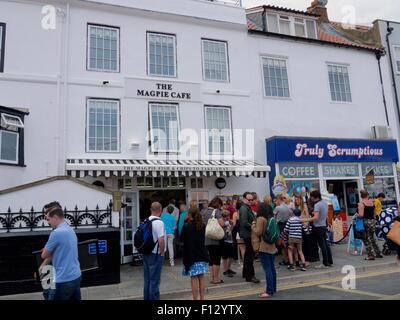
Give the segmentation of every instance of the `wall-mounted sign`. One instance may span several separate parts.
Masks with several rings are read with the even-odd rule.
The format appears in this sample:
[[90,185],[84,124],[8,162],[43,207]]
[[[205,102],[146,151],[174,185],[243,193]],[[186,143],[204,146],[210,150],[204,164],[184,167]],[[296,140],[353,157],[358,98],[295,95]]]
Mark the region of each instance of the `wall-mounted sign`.
[[393,176],[393,167],[392,163],[370,163],[366,164],[362,164],[362,170],[363,176],[365,176],[372,170],[374,171],[374,175],[377,176]]
[[216,187],[219,189],[224,189],[226,186],[226,181],[225,179],[220,177],[221,178],[217,178],[215,182]]
[[[98,243],[99,253],[101,254],[103,254],[107,253],[107,240],[99,240]],[[90,255],[93,255],[97,253],[96,247],[96,243],[90,243],[88,246],[88,250]]]
[[332,165],[323,165],[322,168],[323,176],[326,177],[358,177],[359,173],[358,166],[357,164],[353,164],[345,165],[334,164]]
[[279,164],[280,170],[280,174],[284,177],[288,179],[293,178],[317,178],[318,176],[318,166],[315,164],[307,164],[289,163],[285,163],[283,164]]
[[145,79],[131,78],[125,78],[125,98],[133,98],[146,99],[150,101],[159,100],[196,102],[200,102],[200,84],[181,82],[174,82],[157,81]]
[[293,137],[277,137],[267,140],[267,154],[268,164],[287,162],[343,162],[352,163],[365,162],[398,162],[398,158],[397,145],[395,140],[351,140],[329,139],[299,138]]

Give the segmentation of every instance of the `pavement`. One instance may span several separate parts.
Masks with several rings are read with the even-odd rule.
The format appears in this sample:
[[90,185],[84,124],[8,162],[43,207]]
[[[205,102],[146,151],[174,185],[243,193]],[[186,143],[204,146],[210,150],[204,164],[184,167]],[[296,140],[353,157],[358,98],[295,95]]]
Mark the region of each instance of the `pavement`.
[[[313,268],[320,263],[312,263],[306,272],[300,270],[290,271],[285,267],[277,265],[282,257],[277,257],[276,262],[278,287],[301,285],[318,281],[326,281],[340,279],[347,274],[342,273],[342,268],[349,265],[354,267],[357,275],[365,273],[379,271],[383,273],[385,269],[392,270],[400,270],[400,266],[396,263],[396,255],[386,256],[382,259],[378,259],[373,261],[365,261],[364,256],[347,254],[347,244],[332,245],[332,250],[334,263],[333,267],[321,270]],[[141,300],[143,288],[143,266],[133,266],[129,265],[121,265],[121,283],[113,285],[90,287],[81,289],[83,300]],[[206,297],[221,296],[221,300],[224,294],[241,291],[257,291],[262,292],[265,288],[265,276],[260,262],[254,262],[255,267],[256,277],[261,280],[261,284],[256,284],[245,282],[241,275],[242,268],[241,264],[237,262],[233,262],[231,269],[238,273],[232,279],[222,275],[221,276],[225,283],[217,285],[210,284],[209,279],[209,275],[206,275]],[[182,276],[182,272],[183,268],[182,261],[178,260],[172,268],[166,260],[163,268],[160,289],[162,300],[187,300],[191,299],[191,287],[189,278]],[[7,296],[0,296],[0,300],[42,300],[43,298],[41,293],[24,294]],[[379,243],[381,248],[383,243]]]

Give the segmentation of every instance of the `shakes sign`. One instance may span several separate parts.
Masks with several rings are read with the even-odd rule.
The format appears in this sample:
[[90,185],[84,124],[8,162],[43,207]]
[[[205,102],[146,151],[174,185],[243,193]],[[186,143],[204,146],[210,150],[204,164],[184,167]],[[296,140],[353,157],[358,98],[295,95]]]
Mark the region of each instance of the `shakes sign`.
[[174,101],[196,102],[200,102],[200,84],[184,82],[178,82],[174,81],[168,82],[134,78],[125,78],[125,98],[133,98],[151,100]]

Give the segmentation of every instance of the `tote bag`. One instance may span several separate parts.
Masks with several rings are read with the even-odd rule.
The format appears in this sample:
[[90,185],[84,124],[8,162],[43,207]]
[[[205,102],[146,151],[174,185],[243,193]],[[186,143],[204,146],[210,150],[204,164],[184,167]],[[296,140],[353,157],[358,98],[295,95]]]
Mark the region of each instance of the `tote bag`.
[[216,208],[214,210],[209,220],[208,220],[205,232],[205,236],[210,239],[215,240],[221,240],[224,238],[225,234],[224,230],[220,225],[218,221],[215,217]]

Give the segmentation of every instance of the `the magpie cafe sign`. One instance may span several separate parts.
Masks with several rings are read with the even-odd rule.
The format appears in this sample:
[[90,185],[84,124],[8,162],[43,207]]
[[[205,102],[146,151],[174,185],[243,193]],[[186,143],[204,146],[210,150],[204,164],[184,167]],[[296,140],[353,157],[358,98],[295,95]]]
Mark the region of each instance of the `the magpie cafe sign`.
[[179,101],[194,102],[200,101],[200,86],[199,84],[183,82],[172,82],[157,81],[145,79],[129,78],[125,78],[125,97],[129,98],[146,99],[150,101],[155,100]]

